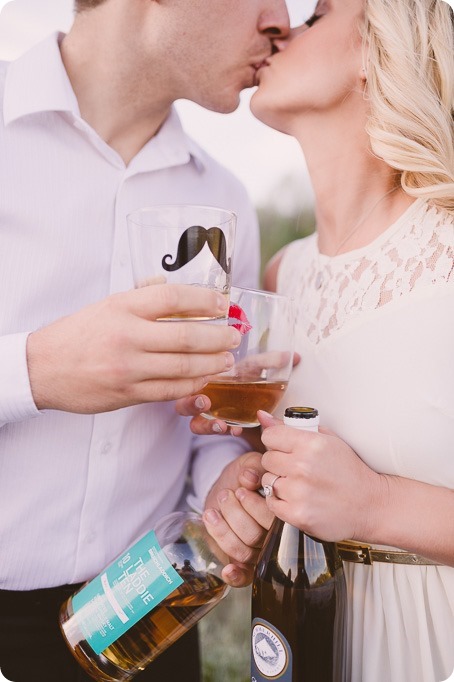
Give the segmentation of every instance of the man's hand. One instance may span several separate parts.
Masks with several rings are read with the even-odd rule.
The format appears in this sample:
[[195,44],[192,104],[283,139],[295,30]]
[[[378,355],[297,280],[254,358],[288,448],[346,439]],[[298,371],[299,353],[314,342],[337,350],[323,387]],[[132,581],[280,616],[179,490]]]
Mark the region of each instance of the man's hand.
[[223,569],[223,578],[229,584],[236,587],[243,587],[252,581],[254,568],[261,546],[274,517],[267,507],[265,500],[256,492],[260,485],[260,481],[264,471],[261,465],[261,454],[254,452],[250,452],[238,458],[226,467],[207,497],[203,519],[208,531],[220,547],[231,559],[231,563]]
[[110,296],[31,334],[28,339],[27,356],[32,393],[38,409],[53,409],[89,414],[107,411],[145,402],[171,400],[199,391],[207,381],[206,376],[227,370],[233,363],[232,354],[227,351],[240,345],[240,333],[227,325],[213,325],[187,321],[157,321],[170,315],[197,316],[215,316],[226,312],[226,302],[222,296],[206,288],[183,285],[158,284]]

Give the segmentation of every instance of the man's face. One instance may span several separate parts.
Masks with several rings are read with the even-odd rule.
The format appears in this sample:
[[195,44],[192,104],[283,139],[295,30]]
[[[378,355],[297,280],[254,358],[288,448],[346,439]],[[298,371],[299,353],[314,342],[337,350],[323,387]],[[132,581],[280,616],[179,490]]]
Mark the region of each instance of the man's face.
[[285,0],[189,0],[164,0],[157,14],[161,28],[160,34],[161,46],[165,51],[169,73],[169,81],[174,90],[172,94],[175,99],[182,98],[191,100],[209,109],[222,112],[233,111],[238,105],[240,91],[254,85],[257,68],[271,54],[273,37],[286,36],[289,30],[289,19]]

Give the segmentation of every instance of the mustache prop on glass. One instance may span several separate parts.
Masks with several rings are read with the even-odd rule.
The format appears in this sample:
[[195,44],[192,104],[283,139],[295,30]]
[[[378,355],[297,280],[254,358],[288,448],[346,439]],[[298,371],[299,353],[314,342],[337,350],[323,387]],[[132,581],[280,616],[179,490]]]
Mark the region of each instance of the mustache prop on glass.
[[[221,208],[186,204],[176,205],[158,205],[137,210],[127,216],[129,242],[133,277],[135,287],[141,287],[156,283],[181,284],[200,286],[215,290],[228,299],[230,291],[232,272],[236,222],[236,215],[231,211]],[[226,313],[222,317],[223,321],[228,317]],[[190,319],[202,319],[197,316]]]
[[169,262],[172,258],[172,254],[166,254],[162,260],[162,266],[166,271],[173,272],[181,268],[195,258],[207,243],[214,257],[226,274],[230,274],[231,268],[231,258],[227,258],[227,246],[225,237],[223,231],[217,227],[211,227],[207,229],[204,227],[195,225],[187,228],[180,238],[177,251],[174,262]]

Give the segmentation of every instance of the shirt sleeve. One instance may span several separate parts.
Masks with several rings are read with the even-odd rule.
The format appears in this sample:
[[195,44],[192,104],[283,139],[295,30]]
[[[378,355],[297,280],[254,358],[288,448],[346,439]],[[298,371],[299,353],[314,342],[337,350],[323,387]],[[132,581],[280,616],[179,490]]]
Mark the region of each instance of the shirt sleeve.
[[192,487],[191,491],[187,498],[187,502],[192,509],[201,513],[204,508],[206,498],[213,485],[219,477],[225,467],[242,454],[251,450],[250,445],[241,438],[223,435],[225,436],[194,436],[193,455],[191,475]]
[[40,413],[34,402],[30,385],[26,354],[26,346],[29,332],[6,335],[0,338],[0,428],[8,423],[22,421],[39,415]]

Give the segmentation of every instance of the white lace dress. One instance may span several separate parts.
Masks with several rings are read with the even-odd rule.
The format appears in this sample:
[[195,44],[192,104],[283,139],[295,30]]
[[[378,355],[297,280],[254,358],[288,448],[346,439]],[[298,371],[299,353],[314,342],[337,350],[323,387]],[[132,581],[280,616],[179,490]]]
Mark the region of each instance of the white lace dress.
[[[337,433],[375,470],[454,489],[454,217],[418,199],[387,231],[367,247],[334,257],[319,254],[316,235],[291,243],[286,250],[278,275],[278,291],[293,296],[297,304],[297,350],[302,356],[282,405],[312,405],[319,409],[322,423]],[[349,591],[349,661],[351,682],[438,682],[450,676],[454,666],[454,569],[443,566],[416,566],[376,563],[372,566],[344,563]]]

